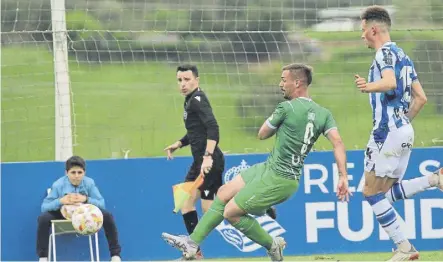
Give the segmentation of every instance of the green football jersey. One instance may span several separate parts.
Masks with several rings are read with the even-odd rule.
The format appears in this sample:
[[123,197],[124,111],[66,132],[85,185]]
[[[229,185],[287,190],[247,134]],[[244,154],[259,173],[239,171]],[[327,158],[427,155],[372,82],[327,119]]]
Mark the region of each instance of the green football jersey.
[[321,134],[326,135],[331,130],[337,128],[335,121],[330,111],[307,98],[298,98],[290,101],[286,101],[279,104],[271,116],[267,119],[266,123],[270,128],[277,129],[276,134],[276,140],[272,151],[267,160],[267,164],[279,175],[293,179],[298,179],[301,174],[304,161],[310,150]]

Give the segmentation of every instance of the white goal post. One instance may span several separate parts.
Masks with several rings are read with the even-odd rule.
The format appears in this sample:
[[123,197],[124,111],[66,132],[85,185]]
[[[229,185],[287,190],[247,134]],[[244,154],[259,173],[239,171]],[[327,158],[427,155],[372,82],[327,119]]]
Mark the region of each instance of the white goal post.
[[67,36],[66,15],[65,0],[51,0],[51,8],[53,44],[54,67],[55,103],[55,161],[64,161],[73,155],[73,138],[72,131],[71,108],[71,94],[68,61]]

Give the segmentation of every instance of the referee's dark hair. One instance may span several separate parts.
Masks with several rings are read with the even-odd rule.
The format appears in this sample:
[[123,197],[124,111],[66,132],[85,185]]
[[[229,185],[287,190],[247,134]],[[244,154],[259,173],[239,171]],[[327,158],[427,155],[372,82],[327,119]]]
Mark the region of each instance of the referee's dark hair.
[[199,76],[197,66],[189,64],[184,64],[177,67],[177,72],[179,72],[192,71],[193,75],[197,78]]
[[72,168],[75,167],[79,167],[85,171],[86,165],[85,161],[82,157],[78,156],[72,156],[66,161],[65,166],[66,171],[68,171]]

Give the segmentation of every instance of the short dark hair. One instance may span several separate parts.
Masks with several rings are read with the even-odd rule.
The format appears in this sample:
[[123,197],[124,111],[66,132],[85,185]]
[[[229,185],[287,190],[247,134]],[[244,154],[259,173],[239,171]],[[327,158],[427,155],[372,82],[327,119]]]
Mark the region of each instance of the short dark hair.
[[389,26],[390,28],[391,24],[391,19],[389,14],[387,10],[380,6],[374,5],[369,7],[364,10],[361,16],[361,20],[366,20],[366,22],[380,22],[385,24]]
[[198,71],[197,66],[189,64],[184,64],[179,66],[178,66],[176,71],[179,72],[192,71],[192,72],[194,76],[194,77],[198,77],[199,75]]
[[85,160],[82,157],[78,156],[72,156],[66,161],[65,165],[66,171],[69,171],[71,168],[75,167],[79,167],[85,170],[86,166]]
[[[311,66],[304,64],[298,63],[295,63],[284,66],[282,69],[283,71],[288,70],[289,70],[294,77],[295,78],[305,78],[307,86],[309,86],[312,82],[312,77],[313,69]],[[300,75],[301,72],[304,75]]]

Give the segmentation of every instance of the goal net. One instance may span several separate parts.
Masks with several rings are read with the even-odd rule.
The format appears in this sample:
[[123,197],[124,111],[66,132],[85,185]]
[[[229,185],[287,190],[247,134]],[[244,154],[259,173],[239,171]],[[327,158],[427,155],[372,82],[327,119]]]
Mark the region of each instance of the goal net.
[[[2,161],[52,160],[58,151],[73,152],[88,158],[108,158],[158,156],[163,155],[163,148],[184,135],[183,114],[183,97],[179,94],[174,71],[180,63],[192,63],[199,67],[201,87],[208,95],[220,126],[221,136],[220,146],[226,153],[268,153],[274,141],[257,141],[256,131],[282,98],[278,85],[282,66],[294,62],[302,62],[314,66],[314,79],[309,93],[313,99],[332,111],[348,148],[364,149],[372,123],[368,95],[359,93],[353,85],[355,73],[366,77],[375,52],[366,48],[361,40],[359,15],[364,7],[374,4],[386,6],[393,19],[392,37],[414,61],[421,81],[428,96],[428,103],[423,111],[414,121],[416,136],[416,146],[442,146],[443,109],[443,2],[439,0],[168,0],[89,0],[65,1],[64,10],[51,10],[51,0],[2,0],[1,4],[2,78]],[[315,150],[330,150],[328,142],[324,138],[315,145]],[[63,29],[63,22],[56,19],[66,20],[67,33]],[[184,155],[190,154],[187,149],[177,153]]]

